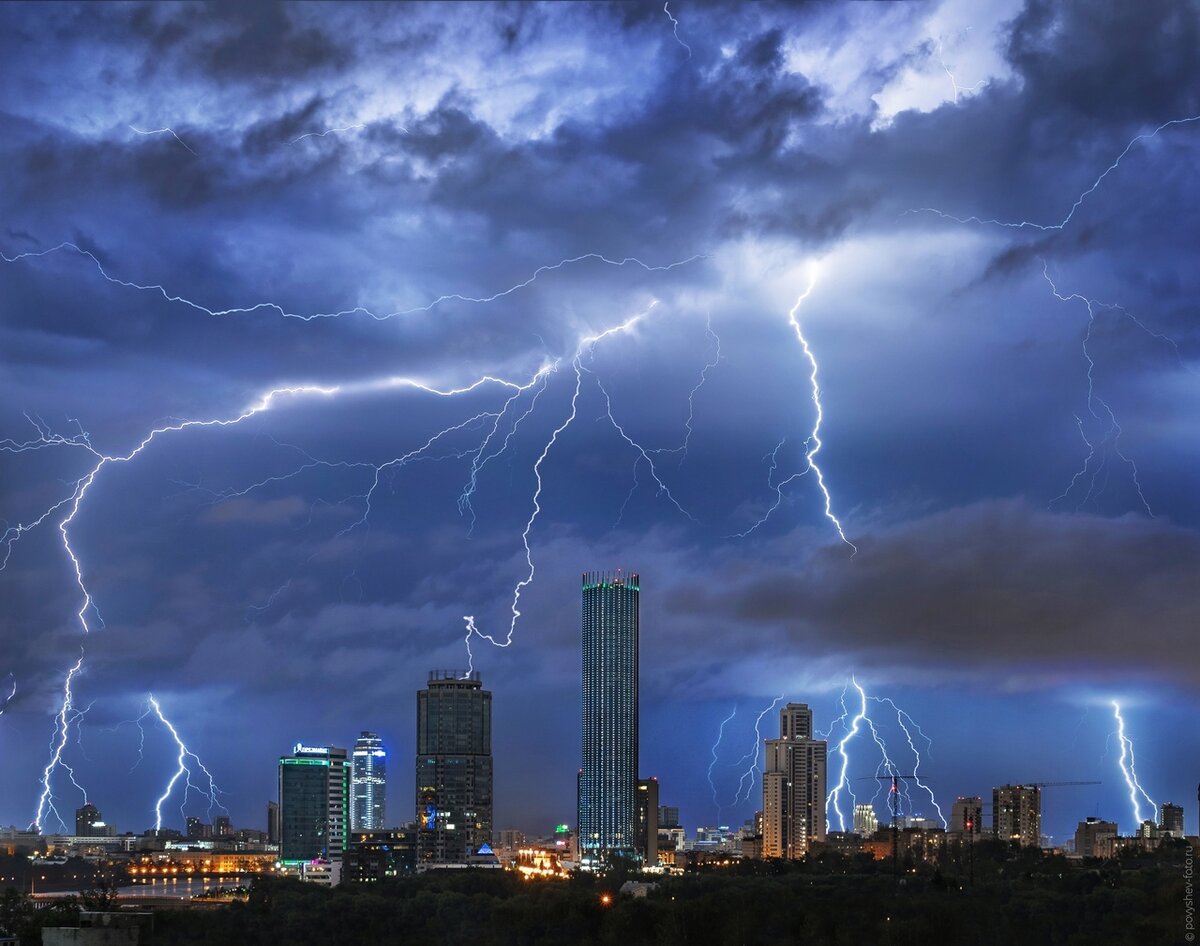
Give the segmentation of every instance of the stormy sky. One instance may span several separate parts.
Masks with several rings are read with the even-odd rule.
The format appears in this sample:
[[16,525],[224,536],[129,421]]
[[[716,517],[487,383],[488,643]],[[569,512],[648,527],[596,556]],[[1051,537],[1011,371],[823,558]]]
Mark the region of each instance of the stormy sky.
[[[0,8],[0,518],[0,823],[29,824],[53,746],[52,800],[67,822],[86,794],[121,831],[148,828],[178,753],[165,727],[141,715],[150,692],[215,778],[236,826],[263,828],[278,756],[297,741],[350,745],[360,729],[378,730],[390,748],[389,822],[412,818],[415,694],[431,669],[466,667],[464,614],[497,643],[470,644],[495,706],[496,826],[538,831],[574,818],[579,742],[579,572],[622,568],[642,575],[641,761],[688,824],[740,824],[762,801],[741,777],[753,763],[755,718],[778,697],[809,702],[835,744],[848,733],[839,700],[851,679],[905,710],[939,804],[1013,780],[1101,780],[1046,793],[1046,832],[1060,838],[1088,814],[1135,826],[1110,700],[1121,701],[1141,783],[1154,801],[1190,802],[1199,753],[1195,597],[1200,584],[1197,293],[1200,9],[1194,2],[699,4],[6,4]],[[899,768],[916,764],[892,704],[868,704]],[[875,775],[880,756],[863,727],[847,746],[849,779]],[[170,827],[209,804],[178,789],[161,809]],[[64,741],[56,727],[66,672],[83,653]],[[919,790],[909,810],[935,814]]]

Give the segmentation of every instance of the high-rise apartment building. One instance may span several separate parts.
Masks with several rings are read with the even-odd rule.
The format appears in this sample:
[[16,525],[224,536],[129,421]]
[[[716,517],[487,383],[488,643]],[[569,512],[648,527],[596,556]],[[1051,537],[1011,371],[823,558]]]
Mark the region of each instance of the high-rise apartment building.
[[780,738],[766,740],[763,774],[763,801],[762,856],[768,858],[801,859],[807,854],[812,843],[826,841],[826,820],[827,742],[812,738],[812,711],[806,704],[790,703],[780,713]]
[[483,689],[479,672],[431,671],[426,689],[418,691],[416,779],[417,835],[418,862],[424,864],[466,863],[484,845],[491,843],[493,820],[493,763],[491,751],[491,692]]
[[1040,789],[1035,785],[1005,785],[993,789],[993,830],[997,839],[1004,841],[1016,841],[1022,846],[1036,847],[1040,845],[1041,804]]
[[1160,828],[1162,832],[1176,838],[1184,838],[1184,812],[1183,807],[1169,802],[1164,802],[1160,811]]
[[587,572],[582,575],[582,759],[578,785],[578,826],[582,865],[595,866],[611,855],[634,856],[637,837],[637,792],[639,751],[638,676],[640,576],[619,571],[613,573]]
[[351,830],[367,832],[383,831],[386,825],[386,753],[381,740],[375,732],[362,731],[352,751],[351,798]]
[[279,759],[279,812],[280,860],[286,863],[302,863],[317,860],[340,861],[349,832],[349,768],[346,748],[316,747],[297,744],[292,754]]

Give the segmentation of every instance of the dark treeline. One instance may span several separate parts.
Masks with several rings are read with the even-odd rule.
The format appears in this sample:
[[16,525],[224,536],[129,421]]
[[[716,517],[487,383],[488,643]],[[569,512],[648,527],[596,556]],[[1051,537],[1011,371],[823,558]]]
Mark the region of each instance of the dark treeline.
[[1183,851],[1173,850],[1148,858],[1080,865],[1034,851],[1017,853],[981,843],[975,857],[975,883],[935,870],[908,874],[897,884],[888,865],[828,856],[805,865],[752,862],[664,879],[644,898],[614,895],[625,876],[580,876],[568,881],[524,881],[509,871],[443,871],[370,886],[325,888],[277,878],[254,883],[247,901],[218,909],[161,911],[156,916],[154,944],[244,944],[250,946],[288,944],[438,943],[480,946],[539,946],[543,944],[612,944],[618,946],[701,944],[852,946],[863,944],[961,944],[965,946],[1120,946],[1183,941]]

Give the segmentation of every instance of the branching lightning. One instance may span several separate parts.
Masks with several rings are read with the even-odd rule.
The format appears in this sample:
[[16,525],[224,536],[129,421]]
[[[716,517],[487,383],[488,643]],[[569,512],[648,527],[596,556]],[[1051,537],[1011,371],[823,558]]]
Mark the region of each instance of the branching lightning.
[[132,125],[129,125],[130,130],[139,135],[148,136],[163,134],[170,134],[183,147],[194,156],[200,157],[172,128],[167,127],[151,130],[141,130]]
[[[529,537],[541,510],[540,499],[543,488],[541,467],[560,436],[576,419],[584,372],[594,375],[583,363],[585,354],[590,356],[598,343],[611,336],[629,332],[658,305],[655,299],[648,309],[629,318],[617,325],[581,339],[571,362],[575,377],[568,415],[552,432],[534,463],[532,469],[536,484],[532,499],[532,510],[522,532],[522,543],[528,573],[516,583],[512,592],[511,615],[508,631],[503,641],[478,629],[473,615],[463,615],[466,630],[465,639],[468,654],[469,668],[473,668],[473,655],[470,645],[471,637],[477,636],[498,647],[507,647],[511,645],[516,626],[521,614],[519,606],[522,593],[534,580],[536,572]],[[645,455],[645,450],[627,436],[614,419],[613,424],[623,437]],[[663,489],[674,502],[674,498],[660,481]]]
[[160,295],[165,301],[180,304],[210,316],[219,317],[250,314],[263,311],[274,312],[281,317],[306,321],[355,315],[364,315],[378,321],[383,321],[398,317],[428,312],[447,302],[454,301],[473,304],[490,303],[530,286],[543,275],[577,263],[595,261],[613,267],[636,266],[647,272],[667,272],[708,257],[703,253],[663,265],[649,265],[634,257],[612,259],[597,253],[588,253],[540,266],[526,279],[488,296],[474,297],[456,293],[442,294],[426,304],[387,313],[376,313],[363,305],[334,312],[302,314],[291,312],[273,301],[215,310],[180,295],[173,294],[160,284],[142,284],[117,278],[108,273],[94,254],[67,240],[45,250],[23,252],[10,257],[0,252],[0,261],[12,264],[23,260],[39,258],[68,250],[90,259],[101,276],[110,283],[126,288]]
[[971,86],[963,88],[959,85],[955,76],[950,67],[945,60],[943,54],[944,43],[940,38],[937,43],[937,58],[943,70],[951,83],[953,91],[953,101],[957,106],[960,95],[973,93],[987,81],[983,78]]
[[1121,162],[1134,147],[1141,142],[1155,138],[1159,133],[1170,127],[1200,121],[1199,115],[1164,122],[1149,132],[1137,135],[1129,142],[1116,158],[1074,201],[1066,215],[1057,223],[1043,224],[1025,220],[1017,221],[1005,221],[977,216],[959,217],[931,207],[920,208],[909,213],[928,213],[963,224],[972,223],[1015,229],[1032,229],[1040,231],[1060,231],[1065,229],[1087,198],[1099,188],[1107,176],[1118,168]]
[[1082,342],[1082,350],[1087,366],[1087,407],[1093,419],[1098,423],[1105,425],[1101,442],[1101,454],[1097,463],[1097,446],[1088,436],[1080,417],[1075,418],[1082,440],[1089,450],[1082,466],[1074,475],[1064,491],[1051,501],[1051,505],[1066,500],[1085,476],[1089,486],[1083,498],[1076,506],[1077,510],[1098,495],[1096,488],[1098,478],[1103,471],[1107,477],[1108,451],[1114,455],[1129,468],[1133,485],[1141,504],[1147,515],[1153,518],[1154,514],[1143,491],[1136,463],[1122,449],[1120,443],[1122,429],[1110,405],[1095,392],[1095,362],[1090,347],[1098,309],[1120,312],[1149,336],[1170,345],[1178,358],[1178,347],[1172,339],[1151,330],[1138,319],[1118,305],[1101,303],[1077,293],[1066,295],[1060,293],[1049,273],[1047,265],[1044,261],[1042,274],[1055,298],[1063,302],[1079,301],[1085,305],[1088,315],[1088,324]]
[[[208,810],[210,817],[214,808],[219,808],[223,811],[227,811],[219,800],[220,791],[211,773],[196,754],[187,748],[175,727],[165,716],[158,701],[151,693],[147,698],[149,705],[158,719],[166,728],[178,747],[177,768],[155,805],[155,830],[162,830],[162,806],[168,800],[180,778],[184,778],[185,786],[180,808],[181,814],[186,814],[184,809],[190,792],[195,791],[207,798],[209,803]],[[192,783],[192,771],[187,762],[190,757],[208,781],[208,790]]]
[[714,804],[717,809],[717,816],[719,822],[722,806],[719,801],[717,788],[714,779],[714,770],[718,763],[718,748],[723,738],[725,727],[736,715],[737,709],[736,703],[729,716],[722,720],[719,727],[717,737],[711,748],[711,761],[707,771],[707,777],[712,793]]
[[1152,799],[1142,786],[1137,777],[1133,742],[1126,732],[1125,724],[1118,701],[1113,699],[1111,703],[1118,728],[1117,734],[1120,745],[1120,752],[1118,763],[1127,786],[1135,827],[1140,827],[1144,819],[1141,807],[1143,799],[1150,807],[1153,821],[1157,822],[1157,807]]
[[773,710],[786,697],[782,694],[774,699],[772,703],[759,713],[754,722],[754,745],[752,751],[747,753],[732,766],[741,772],[733,804],[748,802],[753,791],[756,776],[760,769],[760,764],[763,741],[761,730],[761,723],[765,716]]
[[[926,744],[927,754],[933,743],[912,717],[889,698],[868,696],[864,688],[852,676],[850,685],[844,688],[839,698],[842,714],[833,720],[823,737],[830,740],[838,728],[845,730],[833,749],[841,761],[836,782],[828,793],[826,807],[829,820],[837,819],[839,830],[845,831],[847,822],[841,806],[843,793],[849,797],[851,812],[857,803],[850,774],[850,746],[865,725],[879,753],[875,776],[900,775],[902,771],[891,756],[885,740],[869,710],[869,702],[889,706],[895,714],[897,723],[904,736],[914,760],[910,779],[927,795],[944,828],[947,822],[933,792],[919,777],[919,770],[924,756],[913,737],[913,729]],[[907,786],[907,778],[901,781],[900,796],[891,801],[898,815],[904,810],[912,811],[913,801]],[[851,685],[859,695],[857,710],[852,714],[846,703],[846,694]],[[884,779],[879,779],[871,800],[873,804],[884,788]]]
[[[323,138],[331,134],[339,134],[348,131],[364,128],[367,124],[362,122],[328,129],[322,132],[311,132],[300,135],[290,140],[288,144],[294,144],[302,140],[310,138]],[[406,133],[408,129],[403,129]]]
[[927,752],[932,753],[932,741],[908,713],[903,710],[890,698],[869,697],[873,702],[890,705],[897,715],[897,722],[906,739],[914,758],[911,776],[917,787],[926,792],[944,828],[948,826],[947,821],[940,807],[932,790],[919,779],[919,769],[922,763],[922,755],[914,741],[909,726],[913,728],[925,742]]

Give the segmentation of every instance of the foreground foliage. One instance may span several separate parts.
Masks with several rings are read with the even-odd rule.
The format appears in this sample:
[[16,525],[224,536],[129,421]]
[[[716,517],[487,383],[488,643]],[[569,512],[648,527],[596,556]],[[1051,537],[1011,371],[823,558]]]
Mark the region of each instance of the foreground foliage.
[[[828,856],[809,864],[790,865],[756,862],[663,880],[646,898],[613,895],[623,877],[581,876],[567,882],[526,882],[509,873],[493,871],[442,871],[376,886],[327,888],[276,879],[254,883],[248,901],[216,909],[162,911],[156,917],[155,944],[288,944],[439,943],[479,946],[538,946],[542,944],[610,944],[621,946],[704,944],[843,946],[847,944],[961,944],[965,946],[1007,946],[1012,943],[1119,946],[1181,941],[1183,929],[1183,854],[1180,850],[1145,859],[1080,866],[1058,858],[982,846],[975,859],[975,886],[965,876],[934,871],[909,873],[897,884],[887,865]],[[19,908],[19,895],[4,902],[7,909]]]

